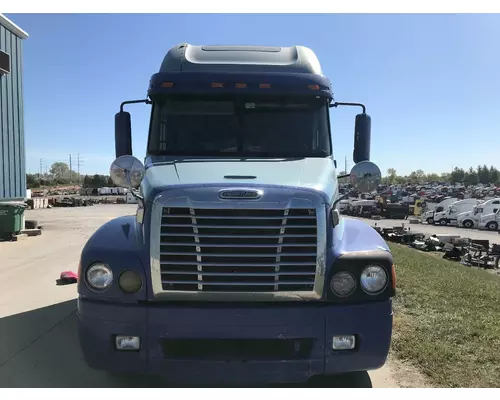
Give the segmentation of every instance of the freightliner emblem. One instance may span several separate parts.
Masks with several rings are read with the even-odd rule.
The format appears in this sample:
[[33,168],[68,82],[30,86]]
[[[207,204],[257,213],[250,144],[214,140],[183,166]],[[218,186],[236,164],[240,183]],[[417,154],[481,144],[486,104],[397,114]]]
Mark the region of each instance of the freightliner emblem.
[[243,188],[241,189],[226,189],[219,191],[219,197],[222,199],[231,199],[248,200],[246,199],[253,200],[258,199],[262,197],[263,193],[261,190],[251,189],[247,189]]

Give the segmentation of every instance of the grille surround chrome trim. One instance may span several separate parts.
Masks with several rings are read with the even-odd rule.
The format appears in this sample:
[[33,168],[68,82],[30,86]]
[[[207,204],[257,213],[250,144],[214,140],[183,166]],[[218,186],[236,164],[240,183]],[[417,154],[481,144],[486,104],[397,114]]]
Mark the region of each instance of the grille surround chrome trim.
[[[159,194],[152,203],[150,227],[150,253],[152,288],[154,297],[159,300],[198,301],[312,301],[321,299],[323,292],[325,281],[326,240],[327,236],[326,231],[326,206],[321,195],[312,189],[305,189],[293,188],[266,190],[264,197],[257,201],[233,200],[229,203],[219,198],[218,193],[225,187],[219,187],[189,188],[183,188],[167,190]],[[163,207],[180,208],[208,209],[212,210],[232,208],[241,209],[277,209],[282,210],[296,208],[315,208],[317,221],[316,266],[314,277],[314,286],[312,291],[239,292],[167,291],[163,289],[160,259],[160,243],[162,220]],[[293,262],[283,262],[283,265],[293,265]],[[275,272],[271,266],[269,272]],[[274,265],[280,260],[276,261],[270,265]],[[197,221],[193,217],[193,224]],[[282,247],[286,250],[286,245]],[[201,259],[197,261],[201,264]]]

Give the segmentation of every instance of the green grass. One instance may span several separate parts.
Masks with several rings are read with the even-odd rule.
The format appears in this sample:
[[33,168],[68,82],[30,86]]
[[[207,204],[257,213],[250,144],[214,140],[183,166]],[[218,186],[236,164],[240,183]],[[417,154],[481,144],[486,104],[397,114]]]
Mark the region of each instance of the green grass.
[[431,385],[445,387],[500,387],[500,278],[487,272],[463,266],[456,262],[447,261],[425,253],[397,244],[390,244],[396,265],[397,285],[397,292],[394,304],[395,321],[392,351],[398,359],[410,362],[416,366],[429,378]]

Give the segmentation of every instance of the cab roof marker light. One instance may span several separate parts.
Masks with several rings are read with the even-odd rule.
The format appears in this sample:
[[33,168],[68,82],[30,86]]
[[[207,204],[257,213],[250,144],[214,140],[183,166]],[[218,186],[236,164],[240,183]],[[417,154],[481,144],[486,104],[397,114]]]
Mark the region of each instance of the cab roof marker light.
[[320,89],[319,85],[308,85],[308,88],[312,90],[318,90]]
[[245,83],[236,83],[235,86],[235,88],[240,89],[247,88],[247,84]]
[[211,85],[212,88],[223,88],[224,86],[224,84],[223,83],[213,82]]
[[166,88],[170,88],[174,87],[174,83],[172,82],[165,82],[161,84],[161,87]]
[[267,89],[271,88],[271,85],[267,83],[261,83],[260,85],[259,83],[259,88],[262,89]]

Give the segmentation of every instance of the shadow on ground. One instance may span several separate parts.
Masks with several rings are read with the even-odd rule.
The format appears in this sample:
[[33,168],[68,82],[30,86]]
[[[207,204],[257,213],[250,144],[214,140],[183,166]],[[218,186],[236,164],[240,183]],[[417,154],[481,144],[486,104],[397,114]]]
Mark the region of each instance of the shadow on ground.
[[[80,352],[77,331],[76,300],[71,300],[62,303],[2,318],[0,318],[0,387],[170,387],[161,378],[144,376],[119,377],[88,368]],[[361,372],[332,378],[316,378],[307,384],[294,387],[349,388],[354,387],[369,388],[373,386],[367,372]],[[290,385],[280,385],[277,387],[290,387]]]

